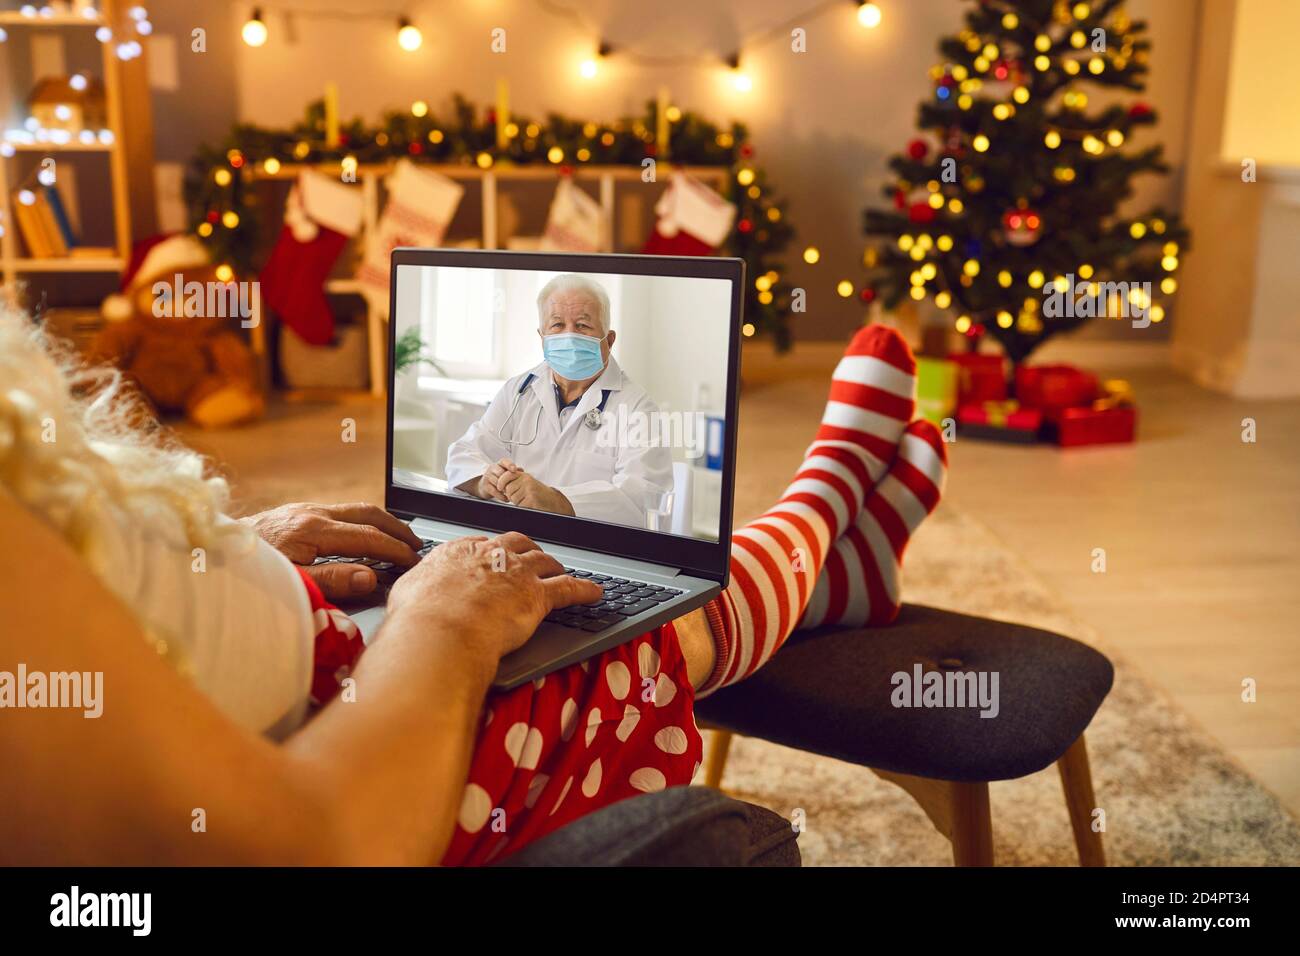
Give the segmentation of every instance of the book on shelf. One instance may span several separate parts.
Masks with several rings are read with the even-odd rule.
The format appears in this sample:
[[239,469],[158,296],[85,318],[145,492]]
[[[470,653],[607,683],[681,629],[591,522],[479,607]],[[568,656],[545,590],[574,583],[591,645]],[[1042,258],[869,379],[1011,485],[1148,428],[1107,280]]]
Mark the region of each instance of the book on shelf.
[[46,190],[42,188],[35,192],[35,201],[32,207],[38,216],[45,236],[51,250],[50,255],[54,257],[64,257],[68,256],[69,244],[60,228]]
[[44,185],[43,190],[55,222],[66,246],[70,249],[77,246],[78,242],[72,227],[62,195],[56,185]]
[[20,199],[20,191],[15,191],[11,197],[12,207],[22,237],[30,255],[35,258],[47,258],[53,255],[52,241],[46,236],[41,219],[34,206],[23,203]]

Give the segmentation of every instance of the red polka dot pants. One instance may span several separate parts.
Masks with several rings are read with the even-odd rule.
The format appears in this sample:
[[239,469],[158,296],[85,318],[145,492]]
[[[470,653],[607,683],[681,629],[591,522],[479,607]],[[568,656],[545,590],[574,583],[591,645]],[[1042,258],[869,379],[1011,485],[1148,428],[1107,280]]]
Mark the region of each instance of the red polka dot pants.
[[[704,744],[693,715],[694,693],[674,628],[669,623],[595,657],[509,691],[491,692],[487,697],[453,837],[442,861],[443,865],[478,865],[496,860],[593,811],[632,796],[690,782],[700,766]],[[361,635],[349,617],[326,601],[315,584],[304,574],[316,625],[314,703],[330,699],[363,650]]]

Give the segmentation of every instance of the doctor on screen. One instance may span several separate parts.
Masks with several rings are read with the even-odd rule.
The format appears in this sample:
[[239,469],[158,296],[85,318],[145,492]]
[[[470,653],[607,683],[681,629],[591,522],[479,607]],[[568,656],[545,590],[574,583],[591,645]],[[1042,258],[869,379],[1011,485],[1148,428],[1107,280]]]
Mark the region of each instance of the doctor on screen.
[[647,528],[648,512],[658,509],[672,489],[672,462],[668,447],[631,448],[600,433],[619,418],[619,406],[626,406],[626,422],[658,410],[643,388],[628,379],[610,353],[617,334],[610,330],[610,299],[601,284],[580,275],[561,275],[548,282],[538,295],[539,331],[544,362],[506,382],[481,417],[449,448],[446,472],[448,486],[483,499],[511,503],[532,509]]

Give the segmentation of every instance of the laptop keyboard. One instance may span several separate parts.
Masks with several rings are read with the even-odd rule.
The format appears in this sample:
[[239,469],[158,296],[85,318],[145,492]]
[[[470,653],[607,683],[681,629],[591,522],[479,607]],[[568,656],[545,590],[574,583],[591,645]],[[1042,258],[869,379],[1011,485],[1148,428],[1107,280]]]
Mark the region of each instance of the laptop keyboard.
[[683,594],[683,590],[570,567],[564,567],[565,572],[575,577],[585,578],[601,585],[605,595],[600,601],[558,609],[546,616],[546,621],[595,632],[620,623],[625,619],[642,613]]
[[[620,623],[627,618],[640,614],[683,594],[683,590],[566,566],[565,573],[600,584],[604,592],[602,600],[555,610],[544,619],[549,622],[577,628],[589,632],[596,632]],[[389,584],[408,569],[390,562],[343,556],[325,556],[316,558],[312,565],[335,563],[358,564],[372,568],[382,584]],[[422,545],[418,552],[422,558],[441,542],[422,538]]]

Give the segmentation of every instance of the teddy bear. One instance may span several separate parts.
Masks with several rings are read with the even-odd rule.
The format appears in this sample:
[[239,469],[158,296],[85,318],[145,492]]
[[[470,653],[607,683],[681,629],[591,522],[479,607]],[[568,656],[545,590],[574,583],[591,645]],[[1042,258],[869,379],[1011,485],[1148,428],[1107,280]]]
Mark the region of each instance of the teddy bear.
[[101,310],[106,321],[89,348],[91,360],[112,363],[129,375],[144,396],[162,412],[181,412],[200,427],[217,428],[245,423],[264,415],[265,400],[258,386],[259,374],[256,359],[236,330],[241,320],[252,314],[242,285],[221,281],[202,244],[192,236],[177,235],[155,243],[142,255],[138,267],[129,271],[122,292],[109,297]]

